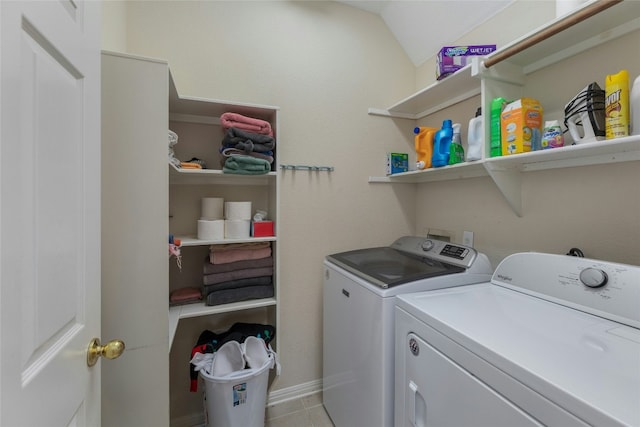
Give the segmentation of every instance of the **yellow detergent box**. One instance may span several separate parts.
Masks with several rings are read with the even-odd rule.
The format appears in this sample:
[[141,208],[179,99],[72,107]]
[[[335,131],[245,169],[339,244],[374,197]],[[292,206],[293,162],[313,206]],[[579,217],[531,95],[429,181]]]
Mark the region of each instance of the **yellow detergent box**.
[[539,101],[531,98],[521,98],[507,105],[501,113],[501,130],[502,156],[513,154],[533,151],[541,149],[541,144],[543,117],[543,109]]

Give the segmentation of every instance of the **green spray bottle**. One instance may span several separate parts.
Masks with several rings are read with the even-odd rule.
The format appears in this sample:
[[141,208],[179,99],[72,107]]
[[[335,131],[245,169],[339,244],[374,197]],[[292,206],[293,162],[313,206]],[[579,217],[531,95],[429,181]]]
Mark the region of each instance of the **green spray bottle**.
[[501,114],[503,109],[507,102],[503,97],[492,99],[490,109],[490,157],[502,156],[501,139]]
[[464,151],[463,147],[461,143],[461,133],[460,135],[461,128],[461,124],[456,122],[453,126],[453,131],[452,142],[450,148],[450,153],[449,160],[448,164],[451,165],[464,162]]

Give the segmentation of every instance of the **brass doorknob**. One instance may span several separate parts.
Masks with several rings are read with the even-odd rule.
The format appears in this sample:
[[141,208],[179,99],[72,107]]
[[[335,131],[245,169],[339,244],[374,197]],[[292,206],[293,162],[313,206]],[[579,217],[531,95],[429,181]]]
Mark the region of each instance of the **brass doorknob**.
[[87,365],[90,367],[95,365],[100,357],[105,357],[108,359],[114,359],[120,356],[125,351],[125,345],[123,341],[119,340],[112,340],[105,345],[101,345],[99,338],[94,338],[90,343],[87,352]]

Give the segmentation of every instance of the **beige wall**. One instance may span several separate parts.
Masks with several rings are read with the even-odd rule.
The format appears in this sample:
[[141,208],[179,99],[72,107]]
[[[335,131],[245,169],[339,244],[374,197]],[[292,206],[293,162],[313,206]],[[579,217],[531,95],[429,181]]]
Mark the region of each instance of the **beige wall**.
[[[335,172],[284,171],[281,178],[281,219],[279,241],[281,252],[281,319],[278,332],[283,373],[272,388],[277,390],[319,380],[322,376],[322,260],[326,254],[356,248],[388,244],[402,234],[422,234],[427,227],[454,231],[459,239],[463,230],[474,230],[477,248],[488,253],[495,265],[506,254],[520,250],[563,252],[576,245],[591,256],[640,264],[638,162],[527,174],[523,181],[523,219],[515,216],[489,178],[434,183],[417,186],[368,184],[368,175],[384,175],[384,156],[387,151],[413,152],[413,122],[366,115],[368,107],[387,107],[433,81],[434,63],[415,68],[377,16],[331,2],[264,1],[260,2],[180,2],[128,2],[126,17],[126,52],[168,60],[181,95],[281,106],[278,155],[281,163],[335,166]],[[553,3],[520,1],[500,14],[501,33],[493,20],[474,31],[479,42],[504,44],[553,17]],[[581,89],[566,86],[571,70],[564,70],[561,79],[549,74],[532,79],[532,91],[541,81],[562,100]],[[480,99],[473,99],[427,119],[435,124],[452,114],[465,124],[475,111]],[[205,319],[192,323],[195,328],[207,327]],[[172,395],[172,411],[179,404],[181,399]],[[615,71],[604,68],[595,71],[598,76]],[[529,18],[523,25],[515,25],[521,15]],[[632,66],[636,75],[640,72],[636,57]],[[196,395],[192,407],[200,404]]]
[[103,1],[102,16],[102,49],[117,52],[126,52],[126,45],[127,29],[126,27],[127,19],[126,15],[127,11],[127,2],[110,0],[111,1]]
[[[450,45],[461,46],[472,44],[494,44],[500,48],[521,37],[555,18],[555,1],[547,0],[515,0],[514,2],[490,19],[470,31],[459,39],[449,43]],[[418,66],[416,76],[416,90],[435,82],[436,60],[435,56]]]

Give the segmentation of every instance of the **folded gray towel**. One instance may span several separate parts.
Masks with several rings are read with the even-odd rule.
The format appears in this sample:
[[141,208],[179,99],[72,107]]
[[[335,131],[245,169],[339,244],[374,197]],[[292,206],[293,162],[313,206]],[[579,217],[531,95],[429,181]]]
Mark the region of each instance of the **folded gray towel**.
[[206,305],[211,306],[230,303],[255,299],[268,298],[274,295],[273,285],[268,285],[264,286],[252,286],[235,289],[222,290],[213,292],[208,295],[206,301]]
[[232,280],[244,279],[254,277],[269,276],[273,275],[273,266],[268,267],[252,268],[246,268],[241,270],[229,271],[220,273],[208,274],[203,276],[203,285],[212,285],[218,283],[226,282]]
[[236,148],[247,152],[252,151],[261,152],[272,151],[275,146],[275,140],[272,136],[253,133],[241,130],[237,128],[229,128],[226,132],[222,142],[223,147],[228,148]]
[[202,295],[205,297],[209,294],[215,291],[230,289],[236,289],[244,287],[263,285],[272,285],[272,276],[262,276],[258,277],[234,280],[226,282],[223,282],[211,285],[203,285]]

